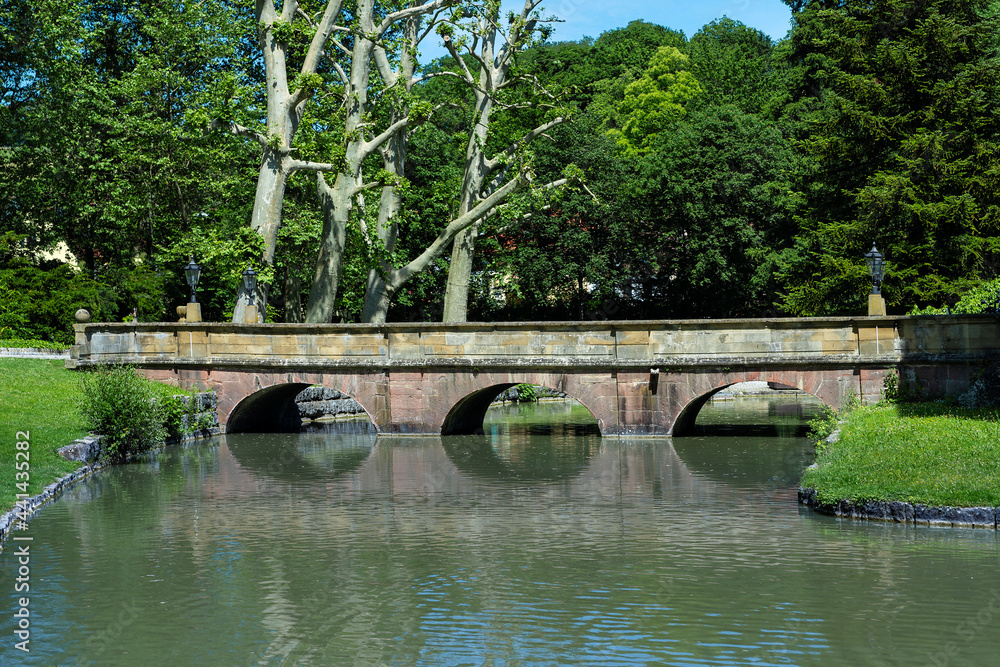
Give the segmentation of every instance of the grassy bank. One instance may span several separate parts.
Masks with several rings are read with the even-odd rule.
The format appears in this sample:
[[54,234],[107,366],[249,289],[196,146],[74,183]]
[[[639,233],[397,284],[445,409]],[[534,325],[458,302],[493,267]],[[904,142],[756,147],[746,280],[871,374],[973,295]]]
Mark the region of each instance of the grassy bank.
[[0,514],[13,507],[18,493],[14,466],[18,431],[26,431],[30,434],[29,469],[30,477],[28,491],[33,496],[58,478],[80,467],[81,463],[68,461],[58,455],[57,449],[86,434],[84,422],[77,409],[80,391],[78,375],[64,368],[63,360],[53,360],[22,358],[0,358],[0,422],[3,426],[0,442]]
[[970,507],[979,506],[1000,506],[1000,410],[969,410],[938,403],[884,404],[856,409],[845,417],[838,442],[817,446],[817,467],[807,471],[802,481],[802,486],[816,489],[821,502],[832,503],[844,499],[856,501],[900,501],[938,506]]

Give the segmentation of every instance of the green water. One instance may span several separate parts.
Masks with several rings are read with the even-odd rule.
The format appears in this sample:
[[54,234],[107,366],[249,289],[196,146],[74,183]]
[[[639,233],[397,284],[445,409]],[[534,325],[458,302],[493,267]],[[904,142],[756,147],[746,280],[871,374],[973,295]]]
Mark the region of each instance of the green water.
[[1000,548],[995,532],[841,521],[812,514],[795,504],[795,483],[811,457],[809,441],[794,436],[799,398],[745,399],[708,405],[699,424],[779,424],[793,436],[736,436],[730,430],[677,439],[616,440],[599,438],[581,407],[563,403],[494,409],[481,437],[377,439],[369,434],[237,435],[159,453],[148,462],[108,470],[38,513],[30,522],[31,550],[31,653],[14,650],[15,560],[10,540],[0,558],[0,580],[10,611],[0,653],[2,664],[212,665],[1000,665]]

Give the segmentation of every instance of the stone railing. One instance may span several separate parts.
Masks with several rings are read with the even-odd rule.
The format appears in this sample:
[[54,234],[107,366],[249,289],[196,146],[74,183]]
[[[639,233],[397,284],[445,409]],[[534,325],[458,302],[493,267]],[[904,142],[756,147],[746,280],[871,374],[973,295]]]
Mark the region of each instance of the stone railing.
[[804,318],[558,323],[545,322],[503,323],[344,325],[188,323],[97,323],[76,325],[76,343],[68,367],[115,363],[176,367],[313,368],[366,368],[463,367],[484,368],[514,366],[551,367],[674,367],[819,363],[891,364],[909,361],[931,362],[971,360],[1000,351],[1000,319],[995,316],[937,316],[923,317]]

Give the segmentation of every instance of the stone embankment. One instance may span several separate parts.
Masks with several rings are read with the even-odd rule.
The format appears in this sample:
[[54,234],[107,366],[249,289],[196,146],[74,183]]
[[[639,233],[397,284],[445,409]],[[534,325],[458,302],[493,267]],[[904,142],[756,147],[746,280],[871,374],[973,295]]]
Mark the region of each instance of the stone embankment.
[[317,386],[305,388],[295,399],[300,417],[304,420],[318,420],[364,414],[364,410],[359,403],[345,394],[326,387]]
[[[64,492],[80,481],[111,464],[100,460],[101,444],[102,435],[89,435],[56,450],[65,458],[84,463],[82,467],[68,474],[48,485],[37,495],[20,501],[18,506],[0,515],[0,546],[8,536],[15,523],[28,518],[45,504],[57,498]],[[164,444],[174,444],[219,434],[219,425],[216,407],[218,398],[211,392],[204,392],[192,398],[197,402],[194,413],[182,415],[181,436],[174,438],[168,438]],[[181,401],[187,406],[192,397],[186,396],[180,396]]]
[[1000,507],[939,507],[893,501],[858,501],[842,500],[835,503],[824,503],[818,500],[816,489],[798,489],[799,502],[820,513],[838,517],[930,525],[997,528],[1000,517]]

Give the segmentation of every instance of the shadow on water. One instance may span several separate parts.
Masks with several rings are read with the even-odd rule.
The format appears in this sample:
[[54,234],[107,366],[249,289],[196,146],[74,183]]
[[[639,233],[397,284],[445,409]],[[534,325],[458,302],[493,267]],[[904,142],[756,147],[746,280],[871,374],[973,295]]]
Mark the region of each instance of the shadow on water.
[[374,428],[366,418],[305,425],[299,433],[246,433],[225,435],[222,440],[241,467],[270,478],[286,481],[328,481],[355,472],[372,453],[376,439]]

